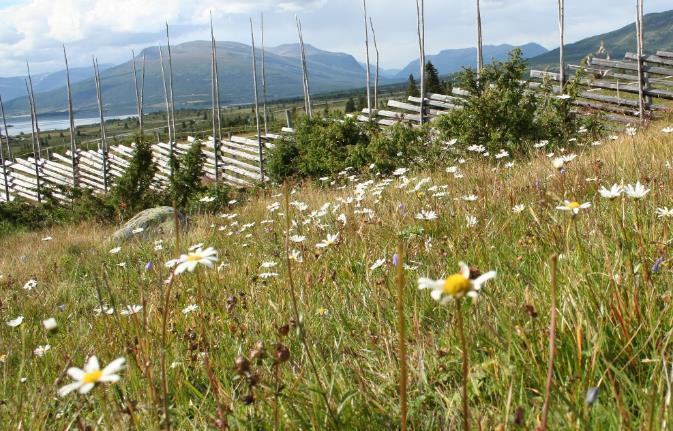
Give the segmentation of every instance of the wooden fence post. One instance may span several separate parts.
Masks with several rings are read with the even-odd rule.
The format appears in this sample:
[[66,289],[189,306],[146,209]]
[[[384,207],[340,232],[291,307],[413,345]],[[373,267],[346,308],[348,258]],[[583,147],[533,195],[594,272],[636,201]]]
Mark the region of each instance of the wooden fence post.
[[419,46],[420,80],[420,97],[419,122],[422,126],[424,124],[425,110],[424,106],[425,102],[425,53],[424,44],[425,40],[424,35],[424,0],[416,0],[417,18],[417,29]]
[[378,98],[379,76],[379,52],[377,44],[377,41],[374,28],[372,20],[370,16],[370,23],[372,34],[373,41],[376,54],[376,66],[375,73],[374,96],[374,109],[378,111]]
[[262,61],[262,90],[263,112],[264,126],[265,136],[269,135],[268,134],[268,123],[267,98],[266,73],[265,66],[265,50],[264,27],[264,16],[261,12],[261,39]]
[[565,72],[566,68],[564,56],[564,19],[565,15],[564,2],[566,0],[558,0],[558,9],[559,31],[560,42],[559,55],[560,86],[561,94],[564,94],[565,90],[565,82],[566,84]]
[[482,29],[482,25],[480,9],[480,0],[476,0],[476,10],[477,42],[477,79],[479,80],[481,76],[482,70],[484,65],[483,60],[483,48]]
[[255,113],[257,137],[259,156],[259,169],[261,181],[264,182],[264,169],[263,146],[261,135],[260,119],[259,112],[259,100],[257,80],[257,72],[256,53],[254,32],[252,20],[250,18],[251,43],[252,45],[252,69],[254,92]]
[[33,91],[32,80],[29,66],[26,62],[28,77],[26,81],[26,85],[28,94],[31,114],[32,132],[31,136],[33,145],[33,149],[36,181],[36,191],[38,203],[41,203],[42,199],[41,190],[41,182],[39,164],[41,157],[41,146],[40,141],[39,126]]
[[78,157],[76,143],[76,134],[72,99],[71,84],[69,72],[69,68],[66,49],[63,45],[64,59],[65,59],[66,73],[67,95],[67,102],[69,118],[70,140],[71,163],[72,183],[73,190],[78,187]]
[[[2,146],[2,141],[1,143],[2,136],[0,136],[0,163],[2,166],[2,172],[6,202],[10,202],[9,186],[6,165],[6,160]],[[5,135],[8,141],[8,131],[5,127]]]
[[363,0],[363,13],[365,33],[365,40],[366,62],[366,90],[367,100],[368,116],[371,121],[372,115],[371,84],[370,67],[369,44],[369,31],[367,19],[367,9],[366,0]]
[[221,139],[219,136],[217,128],[217,124],[219,120],[219,116],[215,105],[219,105],[218,100],[218,95],[219,89],[217,85],[217,74],[216,43],[214,35],[212,16],[212,11],[211,13],[211,58],[212,62],[211,66],[212,82],[212,127],[213,145],[214,157],[215,179],[216,183],[219,182],[220,175],[219,168],[219,144]]
[[644,74],[643,54],[642,31],[642,18],[641,16],[642,0],[636,0],[636,31],[637,53],[638,78],[639,100],[639,113],[640,123],[643,124],[645,120],[645,92],[644,83],[645,79]]
[[293,128],[292,115],[290,110],[286,109],[285,112],[287,127],[289,128]]
[[103,184],[104,192],[108,193],[108,166],[107,162],[108,160],[107,141],[105,124],[103,103],[101,85],[100,74],[97,60],[94,56],[93,61],[95,78],[97,101],[99,110],[100,122],[101,144],[101,149],[103,173]]

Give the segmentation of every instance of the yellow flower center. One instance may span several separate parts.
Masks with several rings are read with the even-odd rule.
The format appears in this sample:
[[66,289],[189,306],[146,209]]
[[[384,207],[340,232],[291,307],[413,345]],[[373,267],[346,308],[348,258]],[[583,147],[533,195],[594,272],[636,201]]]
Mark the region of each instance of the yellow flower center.
[[197,262],[201,260],[203,258],[199,255],[195,254],[191,254],[187,257],[187,261],[190,262]]
[[462,274],[457,273],[450,276],[445,279],[443,290],[444,294],[453,296],[462,295],[468,292],[471,288],[471,283],[469,279],[464,277]]
[[568,208],[572,209],[576,209],[580,207],[581,206],[578,202],[574,201],[567,205]]
[[85,374],[83,377],[82,381],[85,383],[96,383],[102,376],[102,371],[100,370],[96,370],[98,371],[93,371]]

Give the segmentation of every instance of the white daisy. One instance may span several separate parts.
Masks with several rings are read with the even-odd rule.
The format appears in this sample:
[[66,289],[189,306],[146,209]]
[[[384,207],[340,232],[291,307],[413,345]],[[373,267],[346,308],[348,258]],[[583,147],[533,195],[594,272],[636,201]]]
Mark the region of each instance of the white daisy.
[[67,370],[67,374],[76,382],[71,383],[60,388],[57,392],[62,397],[77,389],[80,394],[86,394],[94,387],[96,383],[104,382],[108,382],[112,383],[117,382],[120,378],[117,373],[122,370],[125,362],[125,358],[117,358],[101,370],[98,360],[96,356],[91,356],[83,369],[72,367]]
[[629,184],[624,187],[624,191],[626,195],[634,199],[641,199],[645,197],[650,191],[650,189],[646,189],[639,181],[634,185]]
[[186,271],[193,272],[199,264],[201,264],[209,268],[213,268],[214,263],[218,261],[217,252],[213,247],[209,247],[204,250],[200,248],[194,251],[180,257],[174,272],[177,275],[181,274]]
[[602,197],[607,199],[612,200],[621,196],[625,189],[620,185],[614,183],[609,190],[603,186],[598,191]]
[[23,323],[24,319],[24,317],[23,316],[19,316],[16,318],[6,322],[7,325],[14,328],[15,327],[17,327]]
[[479,295],[483,284],[496,276],[496,271],[490,271],[473,279],[470,278],[470,268],[463,262],[459,262],[460,272],[449,276],[445,279],[439,279],[435,280],[427,278],[419,278],[418,283],[419,289],[431,289],[431,297],[442,304],[446,304],[455,298],[461,298],[464,296],[475,298]]

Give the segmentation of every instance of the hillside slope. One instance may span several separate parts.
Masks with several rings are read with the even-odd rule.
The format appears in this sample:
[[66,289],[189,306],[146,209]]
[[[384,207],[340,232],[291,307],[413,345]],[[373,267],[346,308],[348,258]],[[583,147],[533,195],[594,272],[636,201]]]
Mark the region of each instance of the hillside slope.
[[[673,136],[655,127],[596,146],[569,148],[555,154],[580,153],[560,171],[553,167],[544,147],[530,160],[515,160],[512,165],[486,163],[472,152],[460,162],[452,158],[432,172],[413,172],[390,178],[338,175],[329,182],[299,184],[242,195],[217,214],[194,216],[191,230],[162,242],[135,240],[119,246],[106,242],[111,226],[83,225],[17,235],[4,239],[0,254],[0,301],[4,323],[0,325],[0,366],[2,374],[0,420],[9,429],[65,429],[76,421],[81,429],[105,422],[105,429],[159,429],[165,426],[164,405],[169,405],[169,419],[174,429],[239,428],[316,429],[397,429],[399,424],[400,321],[404,323],[408,370],[409,429],[459,429],[462,421],[460,403],[464,377],[474,429],[501,430],[514,422],[521,430],[538,427],[547,378],[551,309],[558,313],[548,429],[643,429],[671,418],[663,372],[669,368],[673,318],[671,229],[673,198]],[[419,277],[432,277],[447,294],[473,286],[457,273],[460,260],[473,265],[469,277],[494,269],[498,276],[484,285],[478,300],[467,299],[442,305],[418,287]],[[173,276],[166,263],[186,252],[192,243],[218,250],[217,260]],[[98,376],[66,369],[83,366],[95,354],[103,367],[120,357],[126,364],[107,384],[96,381]],[[637,199],[622,195],[613,200],[602,198],[597,189],[621,183],[642,183],[648,191]],[[70,377],[91,382],[89,393],[57,396],[57,390],[72,382]],[[550,256],[558,256],[557,296],[552,298]],[[44,330],[42,321],[53,316],[58,324],[57,331]],[[571,200],[578,214],[556,208]],[[420,211],[437,215],[419,221]],[[470,360],[463,375],[462,353]],[[198,264],[198,254],[183,261]]]
[[[426,55],[426,61],[432,62],[440,74],[448,74],[458,72],[464,67],[476,68],[476,48],[465,48],[463,49],[448,49],[440,51],[438,54]],[[484,45],[483,52],[484,61],[488,63],[493,60],[503,60],[507,59],[509,52],[516,47],[508,44],[503,44],[499,45]],[[417,77],[419,73],[419,61],[418,57],[397,73],[396,78],[399,80],[406,80],[410,73]],[[547,51],[543,46],[535,43],[529,43],[524,45],[520,46],[524,58],[534,57]]]
[[[635,22],[617,30],[583,39],[579,41],[565,46],[564,54],[568,63],[578,64],[588,55],[596,52],[603,42],[612,59],[622,59],[625,52],[636,52]],[[673,51],[673,10],[664,12],[645,14],[644,19],[644,33],[645,39],[644,44],[646,53],[654,53],[658,50]],[[544,54],[531,58],[528,63],[534,67],[550,66],[558,70],[559,50],[557,48]]]
[[[177,108],[206,107],[211,104],[211,59],[210,42],[197,41],[185,43],[172,47],[175,82],[174,89]],[[308,45],[306,47],[311,89],[315,93],[347,89],[364,86],[364,70],[354,58],[347,54],[323,51]],[[250,103],[253,99],[251,47],[245,44],[230,42],[218,42],[218,59],[221,104],[237,104]],[[303,92],[302,85],[302,74],[299,58],[299,47],[295,44],[266,49],[267,92],[269,100],[301,96]],[[122,113],[135,112],[135,96],[133,91],[132,66],[130,61],[102,72],[103,99],[109,113]],[[146,73],[145,101],[149,110],[163,109],[164,99],[158,48],[153,47],[143,50],[147,60]],[[75,110],[92,112],[96,110],[95,86],[93,80],[89,79],[72,86]],[[54,90],[36,95],[36,102],[40,112],[61,112],[65,110],[65,88],[61,87]],[[26,98],[19,98],[6,105],[9,113],[23,113],[26,109]],[[258,77],[261,87],[261,53],[258,52]]]

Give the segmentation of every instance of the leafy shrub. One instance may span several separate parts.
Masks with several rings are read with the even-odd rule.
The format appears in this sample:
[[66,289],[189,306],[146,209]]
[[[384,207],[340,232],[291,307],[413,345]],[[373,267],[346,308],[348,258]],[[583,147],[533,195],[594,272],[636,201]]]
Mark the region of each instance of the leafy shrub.
[[132,216],[138,212],[156,205],[160,199],[158,193],[151,188],[154,182],[154,177],[158,169],[152,157],[151,145],[139,139],[135,146],[135,150],[131,159],[129,166],[124,173],[118,180],[112,190],[111,196],[123,217]]
[[427,156],[428,142],[428,133],[426,128],[422,128],[415,129],[406,124],[398,123],[398,124],[374,134],[367,149],[368,160],[375,165],[383,174],[389,174],[397,168],[401,166],[410,166],[419,161],[419,158],[424,155]]
[[283,137],[277,141],[274,149],[270,151],[267,160],[268,173],[273,180],[280,181],[287,176],[293,176],[302,178],[328,176],[341,171],[348,166],[359,168],[366,160],[362,155],[362,148],[366,148],[369,142],[368,125],[359,124],[353,119],[338,120],[326,119],[312,119],[304,118],[299,122],[293,135]]
[[[485,66],[479,79],[473,70],[467,69],[457,75],[457,85],[470,93],[470,97],[463,100],[463,109],[453,110],[447,115],[440,117],[435,123],[444,140],[456,138],[460,144],[467,146],[474,145],[483,145],[489,151],[494,153],[504,148],[513,154],[525,154],[533,148],[532,144],[540,140],[548,140],[556,144],[562,144],[571,136],[575,135],[578,127],[574,116],[570,115],[570,103],[554,96],[550,85],[542,86],[545,91],[541,96],[530,89],[527,83],[522,79],[527,67],[526,61],[522,58],[520,49],[515,49],[510,54],[508,60],[503,62],[495,61]],[[572,83],[567,86],[569,91],[576,91]]]
[[170,182],[170,188],[169,193],[176,206],[181,209],[185,209],[193,198],[201,193],[204,189],[204,185],[202,184],[203,170],[205,162],[205,156],[202,151],[202,146],[200,141],[195,141],[185,155],[180,158],[174,158],[173,169],[173,176]]

